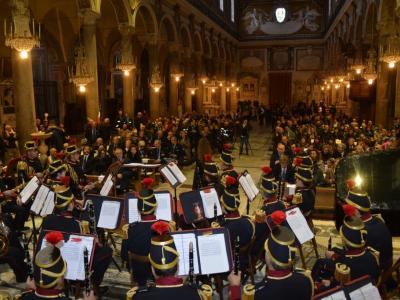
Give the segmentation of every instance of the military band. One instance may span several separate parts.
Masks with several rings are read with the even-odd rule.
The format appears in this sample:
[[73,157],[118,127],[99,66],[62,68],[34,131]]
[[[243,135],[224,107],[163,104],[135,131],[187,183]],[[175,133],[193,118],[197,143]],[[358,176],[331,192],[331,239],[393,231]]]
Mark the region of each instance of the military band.
[[[200,181],[203,188],[211,187],[216,189],[224,217],[216,218],[194,228],[225,227],[229,231],[231,251],[237,250],[240,273],[219,274],[230,283],[228,296],[230,300],[245,299],[312,299],[314,292],[319,292],[367,274],[377,283],[382,273],[390,268],[393,258],[391,234],[380,217],[371,215],[371,201],[367,193],[349,180],[345,209],[345,218],[339,232],[344,244],[342,249],[329,247],[325,258],[317,260],[312,272],[295,269],[299,244],[286,221],[285,209],[298,206],[306,219],[311,218],[315,203],[315,193],[311,158],[303,151],[298,151],[293,163],[295,171],[296,185],[294,196],[283,192],[279,189],[287,184],[282,178],[276,178],[272,169],[267,166],[262,167],[259,187],[261,196],[260,207],[256,209],[253,216],[242,215],[239,210],[242,201],[239,191],[239,174],[233,167],[232,145],[224,145],[220,158],[221,164],[217,165],[211,154],[204,154]],[[41,228],[40,239],[48,232],[46,239],[51,244],[33,254],[33,280],[28,279],[29,285],[34,291],[23,294],[22,299],[45,299],[50,298],[67,299],[63,285],[67,265],[56,245],[60,238],[57,232],[93,234],[96,238],[91,279],[93,293],[84,295],[85,299],[100,299],[106,290],[100,285],[112,259],[113,251],[102,237],[102,230],[88,231],[86,221],[80,218],[87,206],[80,192],[85,190],[86,179],[80,163],[80,150],[75,144],[65,148],[66,160],[55,158],[43,169],[33,141],[25,145],[26,155],[17,164],[18,183],[12,188],[3,188],[2,197],[0,231],[0,262],[8,264],[14,272],[18,282],[26,282],[29,269],[19,237],[29,213],[30,203],[22,205],[18,200],[18,193],[35,174],[54,194],[54,212],[44,217]],[[213,291],[208,284],[212,282],[212,276],[198,276],[196,284],[177,275],[180,257],[170,233],[176,230],[187,229],[179,219],[169,223],[156,219],[157,202],[154,191],[155,180],[146,177],[141,181],[142,187],[137,191],[129,191],[137,200],[137,208],[141,221],[125,225],[123,229],[126,234],[121,245],[121,258],[128,263],[134,286],[127,294],[127,299],[211,299]],[[132,173],[124,171],[122,149],[117,147],[114,154],[119,163],[113,179],[122,195],[127,192]],[[265,279],[255,284],[245,284],[258,261],[265,264]]]

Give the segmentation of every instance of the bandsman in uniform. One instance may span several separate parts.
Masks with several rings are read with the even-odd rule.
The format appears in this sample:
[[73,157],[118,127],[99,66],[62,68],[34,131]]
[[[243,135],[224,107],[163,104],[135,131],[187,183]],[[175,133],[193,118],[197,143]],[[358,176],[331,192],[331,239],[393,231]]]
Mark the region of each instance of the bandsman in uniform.
[[393,253],[392,236],[383,219],[379,216],[371,215],[370,208],[371,210],[371,203],[369,195],[358,186],[357,188],[353,180],[348,180],[347,185],[349,189],[345,202],[350,205],[356,208],[357,212],[357,216],[361,218],[364,223],[367,233],[366,246],[377,250],[379,253],[380,266],[382,270],[386,270],[392,266],[393,258]]
[[[26,300],[56,299],[65,300],[70,299],[64,295],[64,277],[67,270],[66,264],[61,255],[61,251],[55,246],[63,240],[63,235],[59,232],[49,232],[45,237],[48,243],[44,248],[37,252],[33,262],[33,281],[28,284],[33,290],[22,295],[21,299]],[[94,300],[96,299],[93,293],[83,298],[86,300]]]
[[227,228],[229,231],[232,249],[234,249],[234,243],[239,237],[239,245],[242,250],[241,252],[240,259],[241,270],[244,271],[247,269],[248,261],[248,257],[245,248],[248,247],[255,233],[255,226],[252,220],[246,216],[241,216],[239,212],[240,198],[237,181],[234,177],[228,176],[226,178],[226,187],[220,200],[224,213],[224,219],[221,225]]
[[255,285],[246,285],[243,290],[244,293],[248,299],[265,300],[263,299],[298,300],[308,300],[313,299],[314,283],[308,273],[301,270],[294,270],[293,265],[295,262],[295,257],[296,247],[294,249],[295,237],[292,231],[285,226],[281,225],[285,220],[285,213],[282,211],[276,211],[270,216],[275,224],[272,229],[270,237],[266,241],[264,246],[266,254],[266,260],[267,268],[265,280]]
[[81,183],[82,184],[84,180],[84,173],[81,166],[80,161],[80,149],[75,145],[70,145],[65,149],[66,157],[67,174],[71,179],[71,184],[70,184],[72,191],[75,196],[80,195],[82,187]]
[[220,181],[223,186],[225,186],[226,176],[230,176],[235,178],[237,181],[239,177],[239,175],[235,169],[234,171],[233,160],[234,158],[232,154],[232,146],[229,144],[225,144],[224,143],[222,152],[220,158],[221,163],[220,166],[221,175],[220,176]]
[[140,300],[150,299],[153,300],[163,300],[167,299],[182,300],[200,300],[211,299],[212,288],[208,286],[202,286],[201,290],[194,285],[184,283],[182,278],[176,276],[180,258],[172,237],[169,232],[169,227],[168,223],[162,221],[158,221],[151,226],[154,235],[151,239],[150,247],[148,256],[153,272],[155,279],[155,286],[148,288],[144,287],[134,288],[128,291],[127,299]]
[[295,175],[296,181],[296,192],[293,197],[292,204],[296,204],[300,209],[305,217],[309,217],[314,209],[315,203],[315,193],[313,185],[313,176],[312,169],[308,168],[305,163],[303,158],[296,157],[294,163],[295,161],[296,169]]
[[326,259],[318,259],[314,267],[313,274],[316,273],[315,269],[321,269],[321,265],[329,265],[326,269],[335,270],[338,265],[346,266],[350,271],[350,280],[354,280],[363,276],[369,275],[373,281],[378,282],[380,271],[378,258],[379,254],[376,250],[366,246],[367,233],[363,222],[360,218],[356,216],[357,212],[355,208],[347,204],[343,206],[345,217],[339,231],[344,244],[344,249],[333,248],[332,250],[327,250],[326,255]]
[[[83,205],[82,201],[76,199],[69,186],[69,176],[66,176],[66,171],[67,167],[61,161],[57,161],[49,166],[49,171],[51,178],[50,186],[55,193],[55,208],[54,213],[45,217],[42,224],[42,231],[60,231],[81,234],[82,230],[81,222],[73,216],[72,212],[77,205],[80,210]],[[103,245],[97,241],[93,261],[93,270],[92,281],[96,295],[104,293],[106,288],[100,288],[101,283],[112,258],[112,250],[110,247]]]
[[27,141],[24,146],[25,154],[17,164],[18,183],[24,185],[20,188],[22,189],[25,184],[35,175],[42,178],[43,167],[38,157],[37,144],[33,141]]
[[221,196],[223,191],[223,187],[219,181],[219,177],[218,168],[217,164],[212,160],[212,155],[210,154],[205,154],[204,157],[204,167],[203,174],[202,187],[214,187],[216,190],[219,197]]
[[139,286],[145,286],[149,282],[153,281],[153,276],[151,270],[151,266],[148,257],[150,250],[150,245],[152,233],[151,227],[156,221],[156,215],[157,202],[152,188],[153,180],[152,178],[143,178],[142,183],[143,187],[139,194],[137,203],[139,212],[141,216],[141,221],[135,223],[129,224],[128,231],[128,240],[123,242],[123,248],[122,253],[127,261],[128,256],[127,251],[129,251],[130,263],[131,272],[134,280],[138,283]]

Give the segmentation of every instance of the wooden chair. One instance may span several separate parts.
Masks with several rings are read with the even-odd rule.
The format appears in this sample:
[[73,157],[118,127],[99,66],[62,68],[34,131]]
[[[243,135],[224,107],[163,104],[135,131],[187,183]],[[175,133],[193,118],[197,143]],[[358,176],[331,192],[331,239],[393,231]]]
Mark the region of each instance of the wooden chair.
[[386,284],[387,284],[388,280],[393,276],[393,273],[395,273],[397,281],[397,287],[398,291],[396,292],[400,293],[400,257],[392,266],[385,271],[383,271],[380,277],[378,285],[378,288],[383,299],[384,300],[389,299],[389,297]]

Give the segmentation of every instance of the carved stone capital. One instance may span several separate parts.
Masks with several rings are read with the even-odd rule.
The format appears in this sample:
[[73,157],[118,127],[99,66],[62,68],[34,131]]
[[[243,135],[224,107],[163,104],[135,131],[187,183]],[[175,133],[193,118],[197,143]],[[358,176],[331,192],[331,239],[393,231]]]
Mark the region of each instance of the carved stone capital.
[[81,9],[79,13],[83,18],[83,24],[86,25],[95,25],[97,20],[98,19],[100,18],[100,14],[96,12],[91,9],[88,9],[84,8],[86,9]]

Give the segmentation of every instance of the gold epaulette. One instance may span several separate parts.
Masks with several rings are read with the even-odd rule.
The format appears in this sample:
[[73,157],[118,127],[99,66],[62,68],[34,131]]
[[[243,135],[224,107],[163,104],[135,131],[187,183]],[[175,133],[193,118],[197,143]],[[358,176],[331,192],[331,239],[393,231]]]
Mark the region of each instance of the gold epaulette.
[[340,263],[336,263],[335,266],[335,272],[334,276],[337,281],[342,285],[350,281],[351,279],[351,271],[350,267],[345,264]]
[[168,222],[169,228],[171,232],[175,232],[176,230],[176,222],[171,220],[171,221]]
[[122,228],[122,239],[127,240],[128,238],[129,224],[124,224]]
[[28,169],[28,165],[26,161],[22,160],[20,160],[17,164],[17,170],[19,171],[21,171],[19,170],[24,171]]
[[379,260],[380,262],[380,252],[377,250],[369,246],[368,245],[366,249],[373,254],[373,255],[377,261],[378,265],[380,265]]
[[242,299],[245,300],[253,300],[255,296],[255,286],[252,284],[246,284],[243,288],[243,295]]
[[198,290],[199,295],[202,300],[212,300],[212,296],[213,292],[212,287],[209,285],[203,284]]
[[215,221],[214,220],[211,224],[211,228],[220,228],[221,227],[219,223]]
[[255,212],[255,216],[254,218],[256,223],[265,223],[266,214],[264,210],[259,209]]
[[372,214],[372,217],[375,218],[379,219],[380,220],[384,223],[385,223],[385,221],[382,216],[381,214]]
[[135,295],[137,292],[138,291],[138,287],[134,287],[128,291],[126,295],[126,300],[132,300]]
[[301,193],[295,193],[293,197],[292,204],[293,204],[297,205],[302,203],[303,201],[303,199],[301,198],[303,198]]

